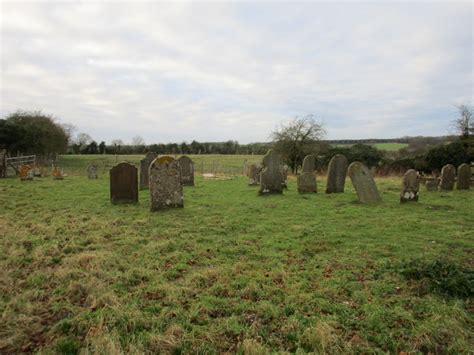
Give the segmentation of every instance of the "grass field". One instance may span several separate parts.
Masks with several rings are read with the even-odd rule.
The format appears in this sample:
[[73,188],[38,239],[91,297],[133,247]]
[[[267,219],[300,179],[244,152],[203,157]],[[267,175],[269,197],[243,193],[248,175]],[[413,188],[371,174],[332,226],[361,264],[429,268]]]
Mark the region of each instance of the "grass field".
[[[122,161],[129,161],[139,166],[140,160],[144,158],[144,155],[64,155],[60,156],[59,165],[64,169],[67,174],[86,176],[86,169],[89,163],[97,163],[102,173],[108,174],[108,170],[114,165]],[[260,162],[263,156],[259,155],[191,155],[187,155],[194,161],[196,173],[203,173],[216,172],[228,174],[243,174],[244,161],[251,162]]]
[[263,354],[271,352],[362,353],[397,353],[466,354],[474,348],[473,333],[474,191],[430,192],[422,191],[419,203],[399,205],[398,198],[400,181],[396,179],[377,179],[384,203],[373,206],[359,205],[349,180],[344,194],[325,195],[325,179],[318,180],[319,194],[297,195],[295,179],[290,178],[288,190],[281,196],[258,197],[256,188],[248,186],[244,176],[223,182],[196,177],[196,187],[185,187],[185,208],[149,213],[147,191],[141,191],[138,205],[110,205],[108,176],[102,174],[98,180],[88,180],[82,176],[73,176],[57,181],[47,177],[25,182],[14,179],[0,179],[1,297],[0,354],[35,352],[68,354],[161,353],[224,353]]
[[[380,150],[393,151],[397,151],[403,148],[409,147],[408,146],[408,144],[404,143],[377,143],[373,144],[369,144]],[[337,147],[349,147],[352,145],[350,144],[338,144]]]

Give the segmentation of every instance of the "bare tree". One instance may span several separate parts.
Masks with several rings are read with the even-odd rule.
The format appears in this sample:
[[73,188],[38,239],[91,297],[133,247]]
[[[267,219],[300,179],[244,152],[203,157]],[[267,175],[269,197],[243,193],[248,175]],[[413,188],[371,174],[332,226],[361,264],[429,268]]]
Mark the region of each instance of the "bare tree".
[[145,143],[144,139],[140,136],[137,135],[132,138],[132,146],[144,146],[145,144]]
[[317,122],[314,115],[310,114],[301,118],[295,117],[292,122],[285,126],[283,126],[271,133],[271,137],[274,147],[295,174],[307,154],[315,153],[318,149],[321,140],[325,135],[326,132],[321,122]]
[[74,141],[74,143],[80,146],[84,146],[90,144],[93,140],[91,136],[89,134],[81,132],[82,133],[78,133]]
[[123,140],[119,139],[114,139],[111,141],[111,145],[116,146],[123,146],[124,144]]
[[473,110],[472,106],[465,104],[456,106],[459,112],[459,116],[455,122],[456,128],[462,138],[468,138],[472,135],[474,135],[474,123]]

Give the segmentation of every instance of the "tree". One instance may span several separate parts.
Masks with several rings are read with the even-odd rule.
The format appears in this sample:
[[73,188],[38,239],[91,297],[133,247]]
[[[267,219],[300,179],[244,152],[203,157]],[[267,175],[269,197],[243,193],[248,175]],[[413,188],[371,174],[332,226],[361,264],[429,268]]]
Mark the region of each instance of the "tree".
[[85,146],[89,144],[93,141],[92,137],[88,134],[83,132],[79,133],[78,134],[74,140],[74,143],[79,145],[80,146]]
[[[138,147],[139,146],[144,146],[145,144],[145,143],[144,139],[140,136],[137,135],[132,138],[132,146]],[[122,143],[121,145],[123,145]]]
[[306,155],[317,152],[321,141],[325,134],[325,130],[322,123],[316,122],[314,115],[308,115],[301,118],[295,117],[293,121],[286,126],[282,126],[281,128],[276,130],[270,135],[275,149],[280,154],[287,165],[296,173],[303,160]]
[[455,122],[456,128],[459,133],[460,137],[465,139],[470,137],[470,135],[474,135],[474,125],[473,108],[465,104],[456,106],[459,111],[459,116]]
[[49,114],[44,114],[40,111],[20,111],[20,110],[7,116],[0,121],[0,143],[5,148],[13,152],[21,152],[25,154],[32,154],[47,155],[53,153],[66,153],[69,138],[69,132],[67,132],[63,125],[57,123],[57,119],[53,116]]
[[101,154],[105,154],[106,145],[104,141],[101,141],[98,147],[99,149],[99,153]]

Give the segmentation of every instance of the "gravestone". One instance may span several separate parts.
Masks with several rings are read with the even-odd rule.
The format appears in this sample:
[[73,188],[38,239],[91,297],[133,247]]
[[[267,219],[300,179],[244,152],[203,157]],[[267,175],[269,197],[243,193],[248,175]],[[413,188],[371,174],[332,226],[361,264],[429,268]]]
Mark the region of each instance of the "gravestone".
[[29,180],[33,180],[33,176],[34,176],[33,172],[33,168],[29,165],[27,164],[22,164],[19,169],[19,173],[20,179],[24,181]]
[[148,182],[149,176],[149,168],[152,162],[158,157],[157,153],[153,152],[146,152],[148,153],[144,156],[146,157],[140,161],[140,190],[143,190],[148,189],[149,181]]
[[297,178],[298,192],[301,193],[316,193],[317,191],[316,177],[315,168],[315,156],[311,154],[305,157],[303,161],[302,172]]
[[328,168],[327,183],[326,193],[343,193],[344,189],[347,172],[348,165],[348,161],[346,157],[341,154],[337,154],[330,160]]
[[6,150],[4,149],[0,151],[0,178],[5,178],[6,176]]
[[253,186],[259,185],[260,183],[260,173],[262,172],[262,168],[261,164],[255,163],[253,163],[249,165],[248,172],[249,182],[248,180],[248,185]]
[[466,190],[470,189],[471,179],[471,168],[469,164],[463,163],[458,167],[457,180],[457,189],[460,190]]
[[281,170],[281,165],[280,158],[274,150],[271,148],[263,158],[263,169],[260,175],[260,187],[259,194],[263,195],[268,194],[277,193],[281,194],[283,187],[283,178]]
[[445,191],[449,191],[453,190],[456,176],[456,171],[455,167],[451,164],[448,164],[444,166],[443,167],[441,171],[440,189]]
[[438,191],[438,187],[440,182],[440,179],[437,177],[432,177],[434,178],[426,178],[426,182],[425,184],[427,191]]
[[122,162],[115,166],[110,171],[110,195],[112,204],[127,203],[138,203],[138,172],[136,166],[126,162]]
[[287,183],[288,175],[288,170],[289,170],[287,165],[282,165],[281,167],[282,181],[282,185],[283,189],[287,190],[288,188],[288,181]]
[[87,172],[89,180],[90,179],[98,179],[98,169],[97,165],[93,164],[90,164],[87,168]]
[[359,200],[362,203],[374,203],[382,201],[378,192],[377,187],[369,169],[362,163],[357,161],[350,164],[348,168],[348,174],[355,189]]
[[157,158],[150,164],[149,173],[150,203],[150,210],[153,211],[174,207],[183,207],[183,188],[181,182],[181,169],[178,161],[173,158],[168,156]]
[[403,203],[413,201],[418,201],[419,195],[419,190],[420,180],[417,171],[413,169],[409,169],[404,175],[402,181],[402,187],[400,197],[400,202]]
[[179,166],[180,164],[181,174],[181,182],[183,186],[194,186],[194,164],[192,160],[188,157],[187,156],[183,156],[178,159]]

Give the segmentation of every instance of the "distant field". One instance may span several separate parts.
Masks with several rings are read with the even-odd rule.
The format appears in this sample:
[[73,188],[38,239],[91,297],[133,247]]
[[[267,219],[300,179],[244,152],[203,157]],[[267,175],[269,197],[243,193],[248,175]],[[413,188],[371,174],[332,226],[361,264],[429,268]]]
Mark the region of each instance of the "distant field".
[[[472,289],[474,242],[473,191],[427,192],[422,188],[419,203],[400,205],[399,200],[400,179],[376,179],[384,202],[373,206],[359,205],[349,179],[344,194],[325,195],[325,178],[318,178],[318,194],[299,195],[296,191],[296,178],[290,178],[288,190],[279,196],[258,197],[256,187],[247,187],[247,178],[239,177],[226,181],[215,181],[196,176],[196,187],[184,187],[185,208],[149,213],[149,191],[140,191],[140,202],[135,205],[110,205],[108,175],[102,174],[98,180],[89,180],[83,175],[54,181],[51,177],[25,181],[13,178],[0,179],[0,353],[85,354],[265,354],[269,353],[364,354],[468,354],[474,347]],[[62,161],[82,171],[88,157],[68,157]],[[240,166],[242,158],[229,157],[228,166]]]
[[[397,151],[408,146],[408,144],[404,143],[377,143],[373,144],[369,144],[381,150],[392,151]],[[352,144],[338,144],[337,147],[348,147],[352,146]]]
[[[244,162],[256,162],[261,161],[263,156],[259,155],[191,155],[187,155],[195,162],[195,170],[197,174],[204,173],[215,172],[225,174],[229,174],[238,175],[243,173]],[[99,172],[105,173],[115,164],[122,161],[129,161],[139,166],[140,160],[144,158],[144,154],[142,155],[61,155],[59,165],[64,169],[65,173],[73,175],[85,175],[87,166],[92,163],[98,164],[99,168]],[[175,156],[179,157],[180,155]]]

